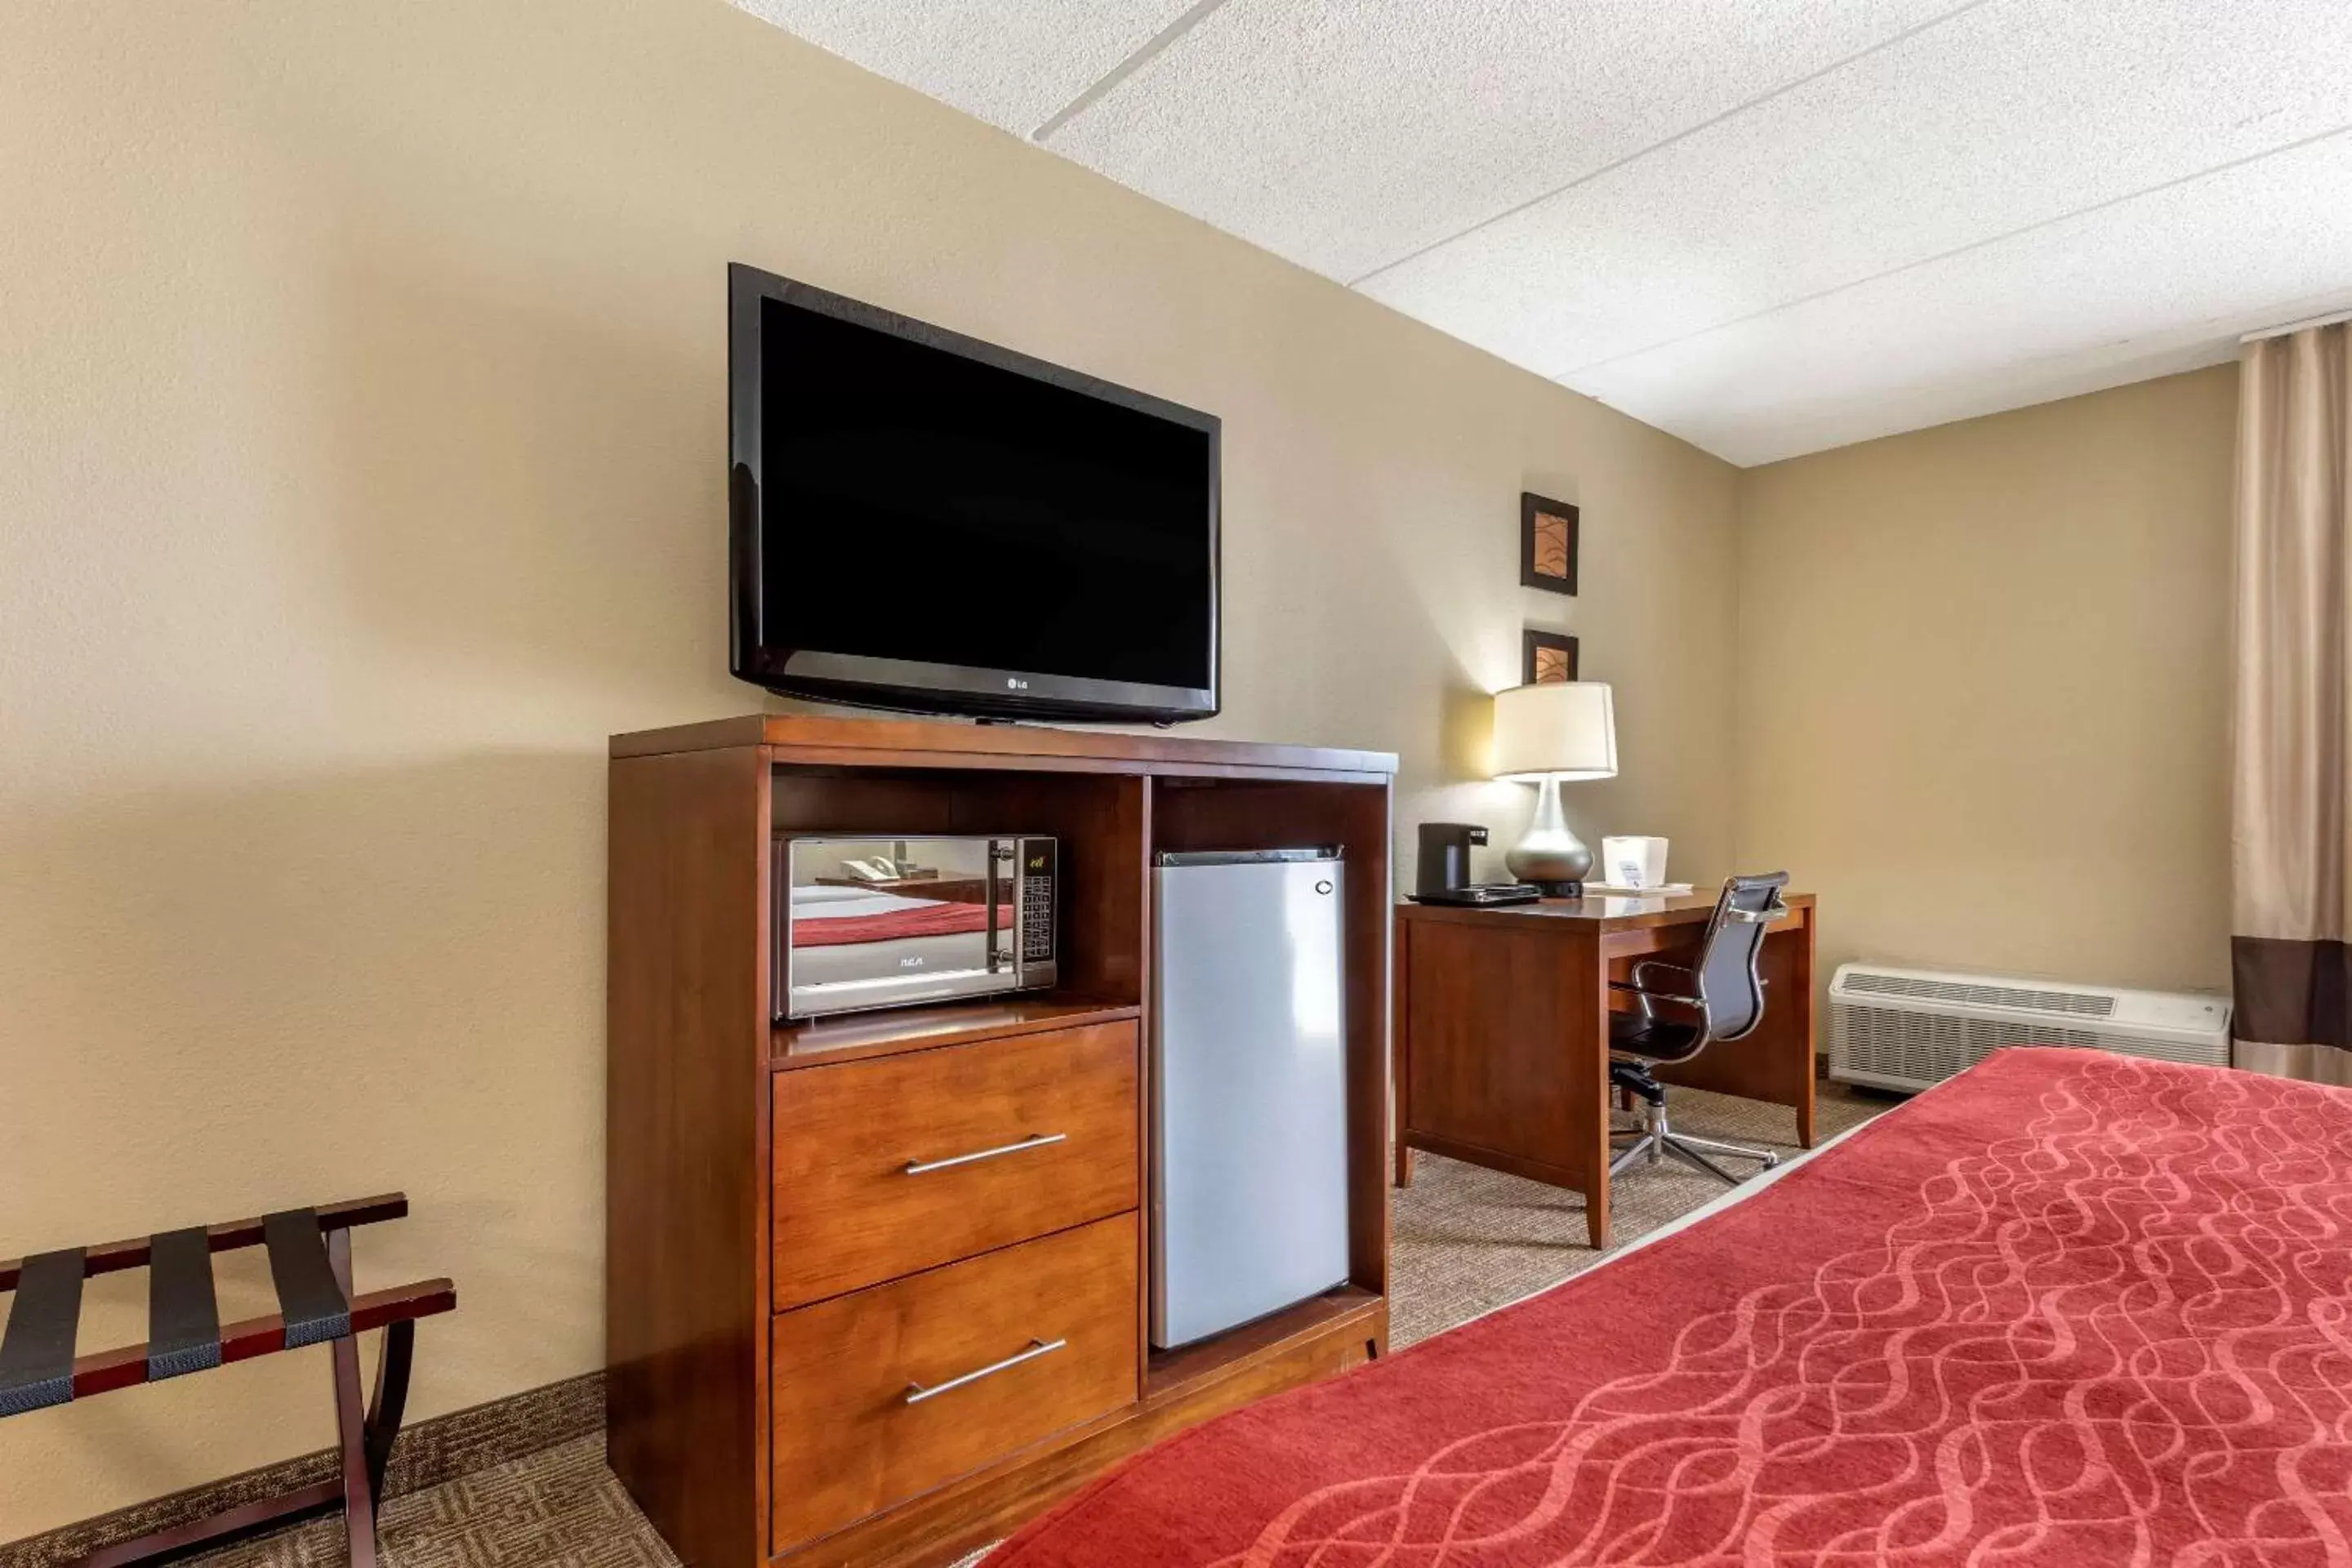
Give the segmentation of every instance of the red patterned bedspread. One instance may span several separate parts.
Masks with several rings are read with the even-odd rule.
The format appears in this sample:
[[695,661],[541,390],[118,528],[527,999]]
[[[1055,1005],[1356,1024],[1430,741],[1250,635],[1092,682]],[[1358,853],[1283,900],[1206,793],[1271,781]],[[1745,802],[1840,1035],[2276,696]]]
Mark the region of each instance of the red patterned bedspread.
[[[988,925],[987,904],[940,901],[866,915],[832,917],[801,915],[792,926],[792,944],[798,949],[869,943],[908,938],[982,932]],[[1010,906],[999,905],[997,918],[998,930],[1009,929],[1012,917]]]
[[2352,1563],[2352,1091],[2075,1050],[2008,1051],[1885,1116],[1719,1215],[1515,1307],[1344,1377],[1266,1401],[1166,1442],[1078,1494],[988,1558],[987,1568],[1530,1568],[1551,1565],[2075,1568],[2300,1568]]

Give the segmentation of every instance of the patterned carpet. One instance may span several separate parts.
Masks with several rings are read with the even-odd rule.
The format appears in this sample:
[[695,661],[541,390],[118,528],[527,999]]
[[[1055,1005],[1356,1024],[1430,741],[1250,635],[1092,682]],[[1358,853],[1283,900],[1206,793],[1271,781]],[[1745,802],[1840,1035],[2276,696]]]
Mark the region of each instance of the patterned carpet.
[[[1581,1194],[1431,1155],[1420,1154],[1413,1187],[1393,1194],[1391,1342],[1401,1348],[1565,1279],[1607,1257],[1589,1249]],[[1614,1251],[1723,1193],[1722,1184],[1675,1161],[1633,1166],[1612,1185]],[[1794,1153],[1794,1111],[1761,1102],[1676,1089],[1671,1102],[1674,1126],[1692,1135]],[[1817,1142],[1860,1124],[1897,1100],[1825,1082],[1819,1086],[1816,1112]],[[1755,1162],[1726,1160],[1737,1172],[1754,1170]]]
[[[603,1465],[601,1436],[583,1438],[390,1500],[380,1525],[386,1568],[675,1568],[676,1561]],[[1579,1273],[1601,1258],[1586,1247],[1581,1197],[1572,1193],[1423,1154],[1413,1187],[1395,1194],[1391,1339],[1400,1348]],[[1616,1233],[1620,1247],[1718,1194],[1719,1184],[1672,1163],[1631,1170],[1614,1187]],[[1677,1089],[1675,1121],[1691,1134],[1793,1151],[1793,1112],[1751,1101]],[[340,1521],[328,1521],[191,1560],[212,1568],[341,1568],[344,1559]],[[1816,1119],[1822,1139],[1865,1121],[1895,1101],[1824,1083]]]

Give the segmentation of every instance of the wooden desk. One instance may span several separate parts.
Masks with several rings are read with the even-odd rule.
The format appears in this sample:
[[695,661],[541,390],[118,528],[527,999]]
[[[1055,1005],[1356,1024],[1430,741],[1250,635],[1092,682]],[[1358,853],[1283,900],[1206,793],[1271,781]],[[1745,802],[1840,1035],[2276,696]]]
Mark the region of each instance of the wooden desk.
[[[1394,995],[1395,1180],[1411,1184],[1412,1150],[1423,1150],[1586,1193],[1591,1244],[1606,1247],[1610,1238],[1608,1012],[1634,1003],[1607,988],[1643,956],[1694,952],[1716,899],[1710,893],[1654,900],[1592,898],[1484,909],[1402,903],[1396,910],[1393,955]],[[1814,1069],[1814,897],[1791,893],[1790,915],[1768,928],[1761,963],[1767,1002],[1763,1022],[1747,1038],[1715,1044],[1688,1064],[1656,1070],[1663,1082],[1750,1097],[1794,1108],[1800,1143],[1813,1142]]]

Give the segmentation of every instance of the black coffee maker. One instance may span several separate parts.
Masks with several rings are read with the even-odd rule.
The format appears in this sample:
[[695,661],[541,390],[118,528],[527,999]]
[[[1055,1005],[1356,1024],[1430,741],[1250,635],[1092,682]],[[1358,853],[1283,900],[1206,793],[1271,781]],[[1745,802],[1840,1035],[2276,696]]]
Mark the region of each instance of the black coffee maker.
[[1433,822],[1419,826],[1415,901],[1456,904],[1490,904],[1528,901],[1539,896],[1535,887],[1517,883],[1479,884],[1472,880],[1471,854],[1473,847],[1487,843],[1487,829],[1481,825]]
[[1421,897],[1449,892],[1471,885],[1471,848],[1487,843],[1487,830],[1483,826],[1446,822],[1428,822],[1419,826],[1416,895]]

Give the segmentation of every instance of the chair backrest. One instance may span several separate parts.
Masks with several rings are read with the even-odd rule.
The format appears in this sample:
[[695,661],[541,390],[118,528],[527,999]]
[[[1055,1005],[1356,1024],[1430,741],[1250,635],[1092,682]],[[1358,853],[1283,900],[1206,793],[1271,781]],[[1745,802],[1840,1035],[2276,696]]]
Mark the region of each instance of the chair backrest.
[[1734,1040],[1751,1033],[1762,1020],[1765,999],[1759,967],[1763,940],[1769,924],[1788,911],[1780,892],[1790,879],[1786,871],[1755,876],[1735,876],[1726,880],[1706,931],[1696,971],[1698,996],[1704,1007],[1709,1040]]

